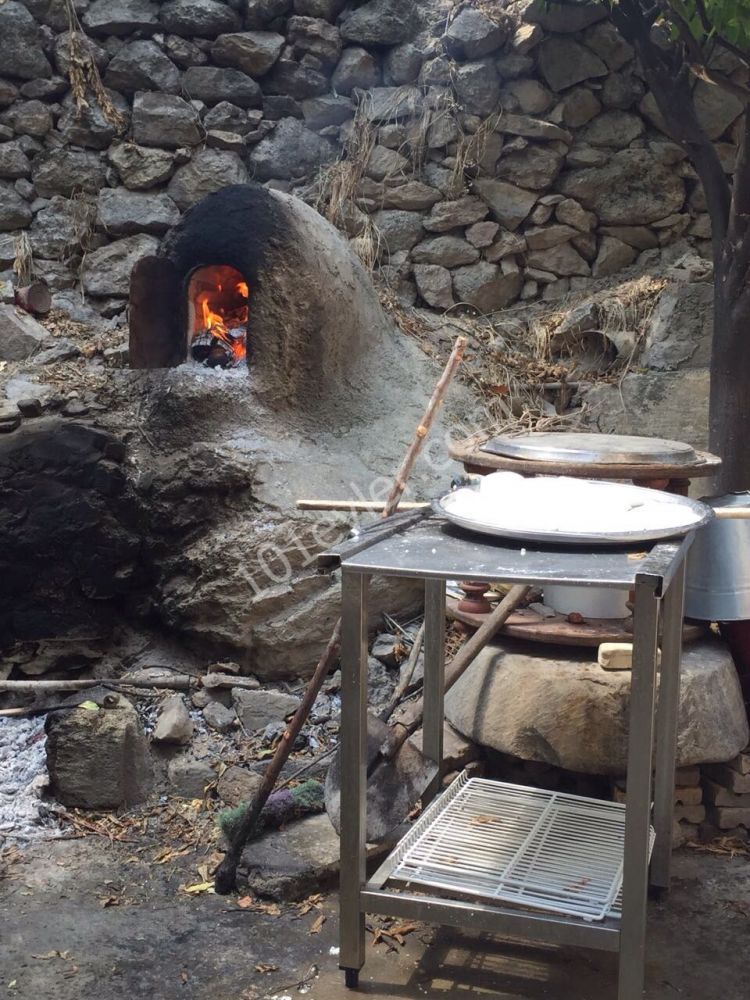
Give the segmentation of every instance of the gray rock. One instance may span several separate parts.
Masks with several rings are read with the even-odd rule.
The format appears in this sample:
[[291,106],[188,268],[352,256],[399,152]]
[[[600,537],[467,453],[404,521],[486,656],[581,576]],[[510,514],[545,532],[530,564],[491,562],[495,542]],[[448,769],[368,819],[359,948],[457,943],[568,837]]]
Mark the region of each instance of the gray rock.
[[204,128],[208,130],[215,130],[231,132],[241,135],[246,135],[256,129],[263,118],[263,112],[258,109],[242,109],[229,102],[221,102],[207,111],[203,119]]
[[429,215],[424,220],[424,228],[431,232],[443,233],[459,227],[468,226],[485,218],[488,213],[488,206],[482,199],[471,196],[466,196],[458,199],[439,202],[434,205]]
[[268,77],[269,86],[280,93],[298,100],[320,95],[328,91],[328,81],[325,75],[317,70],[289,59],[283,58],[276,63]]
[[591,272],[590,266],[571,244],[564,243],[545,249],[532,251],[527,256],[527,265],[532,268],[550,272],[562,277],[567,277],[575,275],[588,276]]
[[564,199],[555,206],[555,214],[558,221],[564,225],[570,226],[581,232],[590,232],[597,224],[598,220],[594,213],[586,211],[579,203],[572,199]]
[[130,190],[146,190],[168,180],[172,173],[175,157],[173,153],[163,150],[140,146],[133,143],[123,143],[109,147],[108,160],[116,169],[123,184]]
[[252,30],[264,28],[273,22],[278,22],[281,27],[280,19],[291,12],[293,5],[293,0],[244,0],[243,7],[244,7],[245,27]]
[[166,192],[183,212],[210,193],[228,185],[246,183],[249,179],[247,170],[241,158],[237,153],[212,149],[202,149],[194,155],[190,161],[176,170]]
[[0,304],[0,361],[18,361],[23,360],[37,353],[49,338],[49,332],[29,314],[21,310],[16,310],[13,305]]
[[19,93],[18,88],[8,80],[0,79],[0,108],[4,108],[12,105],[17,98]]
[[525,8],[523,16],[525,20],[539,25],[547,31],[562,33],[576,33],[607,17],[606,5],[598,3],[578,3],[573,4],[548,2],[548,0],[535,0]]
[[39,138],[43,137],[49,133],[53,125],[53,119],[48,106],[40,100],[32,100],[24,102],[18,102],[3,115],[3,120],[12,126],[16,134],[32,136]]
[[135,94],[133,105],[132,126],[133,140],[138,144],[146,146],[165,147],[172,149],[184,146],[194,146],[202,140],[203,133],[198,112],[186,101],[175,95],[144,92]]
[[105,706],[92,711],[78,706],[69,711],[49,715],[45,727],[47,734],[46,749],[51,791],[55,798],[66,806],[88,809],[110,809],[138,804],[146,799],[151,787],[151,773],[147,742],[136,710],[127,698],[102,689],[102,696],[87,692],[86,700],[95,700]]
[[601,228],[601,232],[606,235],[610,235],[640,250],[653,249],[659,245],[658,238],[653,230],[645,226],[605,226]]
[[539,68],[547,84],[554,91],[564,90],[584,80],[606,76],[608,72],[607,66],[595,53],[571,38],[563,37],[547,37],[540,46],[538,58]]
[[391,123],[400,119],[414,117],[422,111],[423,97],[419,88],[411,86],[403,87],[382,87],[370,89],[362,106],[368,120],[373,122],[384,121]]
[[86,248],[86,236],[93,227],[96,216],[95,208],[87,199],[80,197],[70,198],[54,195],[45,206],[36,213],[29,231],[29,240],[36,259],[77,260]]
[[0,178],[6,178],[15,179],[29,176],[31,171],[31,163],[21,147],[17,142],[5,142],[0,145]]
[[240,688],[232,688],[232,695],[233,705],[245,728],[250,734],[264,729],[271,722],[282,722],[296,711],[300,703],[300,698],[281,692],[266,690],[247,690]]
[[105,167],[98,155],[93,152],[61,149],[35,157],[32,166],[32,179],[37,193],[40,197],[49,198],[55,195],[70,197],[77,191],[95,194],[105,185],[106,179]]
[[391,85],[401,86],[414,82],[418,77],[422,66],[423,58],[422,51],[415,45],[409,42],[394,47],[387,52],[384,62],[384,70],[385,82]]
[[194,66],[185,71],[182,83],[184,93],[194,100],[200,100],[209,105],[214,105],[223,101],[228,101],[244,108],[258,108],[262,106],[262,95],[259,85],[250,77],[236,69],[207,66]]
[[184,69],[192,66],[205,64],[208,60],[208,55],[195,43],[188,39],[175,35],[169,35],[165,37],[164,46],[165,52],[176,65]]
[[[67,31],[55,37],[53,56],[56,68],[62,76],[68,78],[70,70],[70,45],[71,33]],[[93,40],[85,36],[76,40],[101,72],[105,69],[110,57],[108,52]]]
[[694,368],[704,368],[709,365],[713,328],[713,313],[712,306],[713,286],[711,282],[689,283],[670,281],[661,292],[646,325],[642,363],[651,369],[672,370],[685,367]]
[[158,27],[159,6],[149,0],[95,0],[83,13],[82,20],[83,26],[94,35],[112,36],[129,35],[136,31],[150,32]]
[[32,213],[28,204],[10,184],[0,182],[0,232],[16,230],[28,226],[32,218]]
[[[591,655],[563,655],[555,659],[542,655],[542,647],[496,642],[486,648],[446,696],[446,714],[451,723],[468,738],[504,753],[588,774],[622,774],[626,770],[630,681],[630,671],[604,671]],[[748,725],[736,672],[728,649],[718,640],[703,640],[686,646],[682,657],[677,759],[678,766],[729,760],[747,745]]]
[[220,35],[212,45],[211,54],[213,60],[218,66],[235,68],[254,78],[263,76],[270,70],[280,56],[285,43],[284,36],[273,32],[242,32]]
[[441,200],[441,193],[428,185],[416,180],[410,180],[396,186],[389,186],[383,191],[382,204],[385,209],[415,210],[419,211],[428,209]]
[[169,0],[161,6],[159,19],[165,29],[175,34],[190,37],[213,38],[221,34],[236,31],[241,28],[239,14],[228,5],[218,0]]
[[98,102],[90,101],[87,108],[77,109],[71,97],[66,97],[65,110],[58,122],[58,129],[68,144],[102,150],[107,148],[118,133],[126,130],[129,116],[129,107],[123,96],[109,89],[107,92],[115,108],[122,117],[122,124],[118,127],[105,115]]
[[450,271],[442,266],[434,264],[416,264],[413,269],[414,276],[419,294],[429,306],[441,309],[448,309],[454,304],[451,275]]
[[181,754],[168,763],[167,774],[173,793],[181,797],[191,799],[203,799],[208,786],[216,780],[216,774],[208,762],[197,759],[188,754]]
[[559,188],[562,193],[574,199],[596,214],[604,224],[635,225],[656,221],[680,209],[684,202],[685,193],[684,182],[674,171],[663,164],[645,150],[627,149],[617,152],[606,165],[567,172],[559,181]]
[[[80,356],[81,352],[78,346],[70,340],[66,338],[57,338],[52,345],[35,356],[36,363],[40,365],[45,365],[56,364]],[[72,413],[68,410],[63,410],[64,415],[70,416],[88,412],[87,406],[84,410],[80,410]],[[73,400],[69,402],[79,404],[81,401]]]
[[0,36],[3,54],[2,71],[4,75],[29,80],[51,76],[51,67],[42,49],[42,35],[36,22],[31,14],[22,3],[10,0],[0,7]]
[[643,82],[632,72],[610,73],[604,82],[600,94],[602,102],[605,107],[624,110],[630,108],[635,104],[640,101],[643,96],[645,89]]
[[428,148],[433,149],[442,148],[458,140],[460,132],[458,123],[454,115],[438,111],[433,115],[426,138]]
[[494,241],[499,229],[499,224],[491,221],[475,223],[466,230],[465,235],[470,244],[479,249],[489,247]]
[[499,266],[485,261],[481,261],[474,264],[456,269],[453,273],[453,283],[456,300],[471,305],[483,313],[489,313],[505,307],[517,298],[523,283],[522,275],[519,273],[503,274]]
[[131,272],[136,263],[144,256],[155,254],[158,247],[158,240],[150,235],[134,235],[117,241],[88,253],[84,259],[82,270],[82,285],[85,292],[96,297],[117,296],[128,297]]
[[556,125],[531,116],[504,113],[497,126],[497,131],[506,134],[548,141],[559,141],[568,144],[572,142],[572,137],[570,133]]
[[234,711],[218,701],[212,701],[207,704],[203,710],[203,716],[205,721],[209,728],[221,733],[227,733],[234,727],[236,719]]
[[[443,770],[448,773],[454,770],[462,770],[465,766],[481,757],[481,750],[477,745],[466,738],[446,721],[443,727]],[[410,739],[416,748],[423,753],[423,730],[419,729]]]
[[246,149],[246,141],[244,137],[236,133],[227,132],[218,130],[209,130],[206,135],[206,144],[208,148],[215,149],[232,151],[242,155]]
[[351,12],[341,25],[341,35],[344,40],[363,45],[395,45],[410,40],[416,29],[416,10],[415,5],[398,0],[368,0],[364,4]]
[[136,40],[122,47],[108,65],[103,82],[109,87],[124,94],[132,95],[138,90],[159,91],[172,94],[178,93],[180,88],[180,74],[178,69],[156,44],[149,40]]
[[504,181],[487,178],[479,178],[473,183],[473,188],[484,202],[489,206],[495,219],[510,230],[515,230],[528,215],[537,200],[537,194],[523,189]]
[[322,95],[317,97],[310,98],[302,102],[302,110],[306,126],[312,129],[318,130],[332,126],[340,125],[354,116],[354,106],[349,98],[333,95]]
[[624,111],[617,110],[605,112],[592,120],[579,134],[582,141],[594,147],[606,147],[618,149],[626,148],[635,139],[641,136],[644,131],[644,125],[641,117]]
[[407,251],[420,241],[424,233],[422,216],[419,212],[388,210],[384,210],[376,213],[372,216],[372,220],[387,254],[392,255],[402,251]]
[[448,268],[474,263],[478,260],[480,255],[478,250],[471,242],[454,235],[432,237],[420,243],[413,248],[411,255],[413,262],[421,264],[436,264]]
[[603,236],[600,241],[597,255],[592,270],[592,276],[597,277],[602,277],[613,274],[632,263],[637,255],[636,249],[621,241],[611,236]]
[[602,105],[592,91],[585,87],[579,87],[569,92],[565,97],[563,104],[563,120],[566,125],[572,128],[578,128],[584,125],[600,113]]
[[454,89],[465,110],[476,115],[485,116],[492,114],[497,108],[500,96],[500,82],[494,63],[490,58],[481,61],[463,64],[455,72],[453,80]]
[[566,242],[577,235],[577,230],[567,225],[554,225],[527,229],[524,233],[528,248],[532,250],[547,249]]
[[110,234],[117,236],[139,233],[162,234],[179,220],[180,211],[170,197],[163,192],[152,194],[130,191],[124,188],[105,188],[100,192],[97,204],[99,225]]
[[471,7],[464,7],[451,22],[443,38],[443,43],[449,55],[456,59],[478,59],[498,49],[505,42],[506,32],[504,25],[492,20],[479,10]]
[[376,87],[380,82],[380,70],[378,62],[367,50],[357,47],[350,47],[344,49],[332,77],[332,85],[335,91],[341,94],[348,95],[356,88],[366,90]]
[[332,145],[295,119],[284,119],[279,123],[274,131],[255,146],[248,159],[249,168],[256,178],[263,180],[274,178],[287,179],[304,176],[315,171],[322,165],[334,159],[335,151]]
[[377,181],[382,181],[389,177],[404,173],[409,163],[406,157],[396,150],[376,144],[367,162],[366,171],[367,176]]
[[222,802],[229,806],[236,806],[251,801],[255,796],[262,782],[262,776],[257,773],[235,765],[231,765],[220,775],[217,785],[217,793]]
[[184,698],[179,693],[167,697],[162,704],[152,736],[153,742],[186,745],[191,741],[195,729]]
[[69,82],[62,77],[55,76],[48,79],[38,79],[29,81],[21,86],[20,91],[21,96],[28,99],[55,100],[64,96],[67,92],[69,88]]
[[699,123],[711,140],[718,139],[739,116],[742,112],[743,107],[742,103],[738,97],[718,87],[699,79],[693,92],[695,108]]
[[503,96],[508,95],[517,102],[518,108],[525,114],[541,114],[548,110],[554,101],[554,98],[550,91],[537,80],[526,78],[509,81],[503,88]]
[[586,46],[596,53],[606,64],[609,69],[613,71],[619,70],[634,57],[634,49],[625,40],[615,26],[608,20],[603,20],[586,30],[583,37]]
[[342,11],[346,5],[346,0],[294,0],[294,10],[296,14],[325,19],[329,21],[334,21]]
[[496,176],[504,180],[536,190],[549,188],[559,173],[564,159],[561,154],[546,146],[529,146],[525,149],[518,152],[511,152],[502,156],[496,168]]
[[326,66],[333,66],[338,62],[342,49],[341,37],[337,29],[326,21],[319,18],[292,16],[287,23],[287,40],[293,47],[296,58],[301,58],[307,55],[313,56]]

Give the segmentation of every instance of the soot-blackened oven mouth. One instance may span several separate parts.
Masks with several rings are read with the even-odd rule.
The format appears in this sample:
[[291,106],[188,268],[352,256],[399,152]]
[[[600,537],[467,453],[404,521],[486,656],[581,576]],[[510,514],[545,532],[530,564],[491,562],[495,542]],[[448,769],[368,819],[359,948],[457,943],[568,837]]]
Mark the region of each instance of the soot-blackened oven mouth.
[[246,359],[247,353],[249,306],[249,287],[242,274],[236,269],[228,265],[211,265],[198,268],[189,277],[187,284],[187,322],[188,358],[211,368],[234,368]]

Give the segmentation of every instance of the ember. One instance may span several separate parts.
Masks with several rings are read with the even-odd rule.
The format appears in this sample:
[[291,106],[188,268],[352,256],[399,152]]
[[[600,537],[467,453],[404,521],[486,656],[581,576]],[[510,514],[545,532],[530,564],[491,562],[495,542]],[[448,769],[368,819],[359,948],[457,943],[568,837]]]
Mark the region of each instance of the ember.
[[241,273],[230,266],[223,265],[198,268],[191,276],[188,289],[190,312],[190,357],[209,367],[235,367],[247,356],[247,333],[249,288]]

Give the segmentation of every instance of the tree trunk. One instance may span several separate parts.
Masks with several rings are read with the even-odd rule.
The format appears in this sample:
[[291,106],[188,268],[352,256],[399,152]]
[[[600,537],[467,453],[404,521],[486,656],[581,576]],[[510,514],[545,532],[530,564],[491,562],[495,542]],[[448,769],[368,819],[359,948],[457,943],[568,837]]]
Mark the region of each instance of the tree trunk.
[[722,467],[713,482],[713,492],[717,494],[750,489],[750,288],[738,289],[723,270],[715,270],[714,313],[714,328],[710,369],[709,450],[722,458]]

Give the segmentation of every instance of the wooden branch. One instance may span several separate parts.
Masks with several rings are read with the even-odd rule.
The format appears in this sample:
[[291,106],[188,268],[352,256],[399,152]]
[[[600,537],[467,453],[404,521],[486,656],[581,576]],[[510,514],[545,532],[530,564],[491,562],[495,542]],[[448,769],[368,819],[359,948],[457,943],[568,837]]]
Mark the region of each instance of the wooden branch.
[[128,681],[113,678],[65,680],[0,680],[0,692],[29,693],[74,692],[102,686],[114,688],[130,688],[187,691],[193,686],[197,686],[195,678],[187,675],[147,681],[138,680]]
[[743,117],[742,130],[736,157],[728,229],[728,240],[739,256],[738,264],[743,271],[747,265],[750,252],[749,228],[750,224],[750,107],[746,107]]
[[[215,891],[220,894],[227,894],[235,889],[237,870],[245,845],[255,830],[261,811],[273,789],[295,741],[306,721],[323,684],[338,656],[341,637],[341,619],[339,618],[305,691],[301,703],[279,742],[275,753],[264,775],[262,783],[251,803],[247,804],[224,858],[216,870],[214,878]],[[459,365],[466,343],[466,338],[458,337],[448,362],[436,386],[414,439],[396,475],[396,479],[382,514],[383,519],[391,516],[397,509],[409,476],[449,385]]]
[[[297,508],[302,510],[335,511],[368,512],[366,511],[383,512],[385,508],[385,501],[335,500],[321,500],[299,499],[296,503]],[[427,502],[399,502],[399,510],[420,510],[429,508],[431,503]]]

